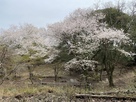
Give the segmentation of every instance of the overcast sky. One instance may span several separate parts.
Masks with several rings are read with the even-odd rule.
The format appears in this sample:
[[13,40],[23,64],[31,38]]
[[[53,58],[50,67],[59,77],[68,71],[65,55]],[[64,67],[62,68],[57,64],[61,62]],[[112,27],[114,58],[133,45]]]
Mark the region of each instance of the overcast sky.
[[[11,25],[17,25],[27,23],[33,24],[34,26],[41,27],[46,27],[47,24],[50,24],[59,21],[63,20],[67,15],[75,10],[75,9],[80,8],[85,8],[92,7],[94,4],[95,3],[99,1],[97,0],[0,0],[0,28],[8,29]],[[99,0],[102,3],[110,1],[114,1],[112,0]],[[125,0],[127,1],[129,0]]]

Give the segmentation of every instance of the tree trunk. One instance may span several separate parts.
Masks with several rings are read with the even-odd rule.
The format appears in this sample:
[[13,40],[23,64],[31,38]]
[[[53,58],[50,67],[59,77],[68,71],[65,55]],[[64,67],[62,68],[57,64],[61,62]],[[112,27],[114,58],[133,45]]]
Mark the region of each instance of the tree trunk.
[[57,82],[58,77],[56,73],[55,78],[55,82]]
[[108,78],[109,82],[109,86],[112,87],[114,86],[113,79],[113,75],[111,73],[108,77],[110,78]]
[[31,82],[31,84],[34,84],[33,79],[33,72],[32,74],[30,66],[26,66],[28,67],[29,74],[29,78]]
[[58,80],[58,69],[55,65],[54,70],[54,81],[57,82]]
[[113,82],[113,75],[114,67],[111,68],[110,67],[108,71],[107,69],[107,74],[109,83],[109,87],[114,87],[115,86]]
[[103,72],[102,68],[100,71],[100,75],[99,80],[102,81],[102,70]]

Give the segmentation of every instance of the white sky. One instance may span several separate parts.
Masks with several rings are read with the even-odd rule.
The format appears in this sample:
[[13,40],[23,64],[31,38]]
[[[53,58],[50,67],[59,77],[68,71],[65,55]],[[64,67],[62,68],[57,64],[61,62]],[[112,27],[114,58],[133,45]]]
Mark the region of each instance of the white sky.
[[[8,29],[11,25],[15,25],[27,23],[33,24],[34,26],[41,27],[46,27],[47,24],[50,24],[64,19],[67,15],[75,10],[75,9],[80,8],[85,8],[90,7],[92,8],[95,2],[101,1],[101,3],[104,3],[110,1],[118,1],[116,0],[0,0],[0,28]],[[126,1],[130,1],[128,0],[123,0]]]

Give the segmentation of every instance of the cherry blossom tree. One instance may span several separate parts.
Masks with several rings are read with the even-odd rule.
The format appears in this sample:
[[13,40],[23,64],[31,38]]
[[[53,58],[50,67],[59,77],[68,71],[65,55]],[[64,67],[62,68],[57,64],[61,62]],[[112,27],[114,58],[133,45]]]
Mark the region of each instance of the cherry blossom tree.
[[[129,37],[122,31],[124,30],[118,30],[114,28],[109,28],[105,22],[103,22],[105,15],[100,12],[91,10],[92,9],[78,9],[73,13],[66,17],[63,22],[59,22],[52,25],[50,25],[48,30],[58,38],[60,42],[64,44],[64,46],[68,46],[69,54],[72,53],[74,54],[76,58],[83,60],[92,60],[96,53],[97,52],[104,50],[104,57],[106,58],[105,60],[107,64],[105,64],[102,62],[100,63],[104,64],[107,71],[107,75],[109,80],[109,85],[111,86],[115,85],[113,83],[113,79],[112,79],[115,63],[113,62],[117,59],[115,57],[112,59],[115,59],[111,61],[109,65],[108,60],[106,56],[110,53],[106,53],[112,51],[114,52],[119,51],[115,49],[120,49],[121,44],[125,44],[129,43]],[[113,66],[108,66],[111,65]]]
[[70,75],[72,71],[75,75],[75,73],[80,75],[81,80],[83,78],[85,82],[86,86],[90,85],[89,84],[89,80],[87,79],[92,78],[93,79],[95,75],[95,71],[98,65],[98,63],[99,62],[90,60],[86,60],[82,59],[84,60],[80,59],[82,60],[76,60],[78,59],[74,58],[73,59],[66,63],[65,66],[66,71],[70,71]]
[[[1,34],[0,38],[1,40],[1,44],[6,46],[8,49],[12,49],[12,55],[16,56],[17,59],[18,57],[17,63],[22,62],[24,62],[25,63],[27,68],[28,68],[29,73],[32,77],[32,68],[40,63],[50,62],[54,60],[54,59],[57,55],[57,50],[56,50],[52,47],[52,43],[49,42],[49,38],[46,34],[46,29],[42,28],[38,28],[33,26],[34,25],[27,24],[26,25],[20,26],[13,26],[7,30],[2,31]],[[32,78],[30,78],[30,79],[32,83]]]
[[[44,29],[39,29],[33,26],[34,25],[27,24],[19,27],[15,26],[13,26],[9,29],[3,32],[2,41],[3,43],[14,49],[14,54],[25,56],[27,56],[29,60],[30,59],[34,59],[46,57],[50,52],[51,50],[53,54],[53,52],[51,49],[54,49],[51,46],[50,42],[48,41],[48,37],[46,35],[46,30]],[[53,55],[51,56],[53,59]]]

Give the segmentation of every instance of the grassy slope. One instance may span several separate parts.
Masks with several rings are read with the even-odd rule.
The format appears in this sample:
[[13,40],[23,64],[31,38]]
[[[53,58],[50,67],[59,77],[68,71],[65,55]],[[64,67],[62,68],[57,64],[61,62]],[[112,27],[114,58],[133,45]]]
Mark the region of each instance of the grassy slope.
[[[20,78],[15,80],[9,79],[11,80],[6,80],[0,87],[0,96],[11,96],[21,94],[33,94],[46,93],[51,91],[52,92],[56,94],[62,94],[66,93],[66,92],[70,94],[79,93],[87,93],[90,91],[82,89],[81,88],[77,88],[69,86],[57,86],[37,85],[31,85],[29,78],[28,80],[29,74],[28,75],[27,70],[23,71],[25,72],[18,73],[18,75],[22,76],[20,80]],[[110,91],[125,90],[136,91],[136,90],[135,86],[136,82],[134,82],[135,78],[135,73],[131,70],[123,70],[121,74],[120,74],[118,69],[116,69],[114,75],[114,82],[116,86],[117,87],[111,88],[109,88],[108,85],[107,79],[105,79],[102,81],[94,84],[94,86],[92,90],[91,91],[96,92],[105,92]],[[41,77],[42,76],[53,76],[53,72],[52,65],[40,65],[42,66],[37,66],[33,71],[34,74]],[[72,78],[71,77],[66,75],[67,74],[62,72],[61,71],[60,76],[64,76],[70,78],[68,77]],[[40,80],[40,78],[37,79]]]

